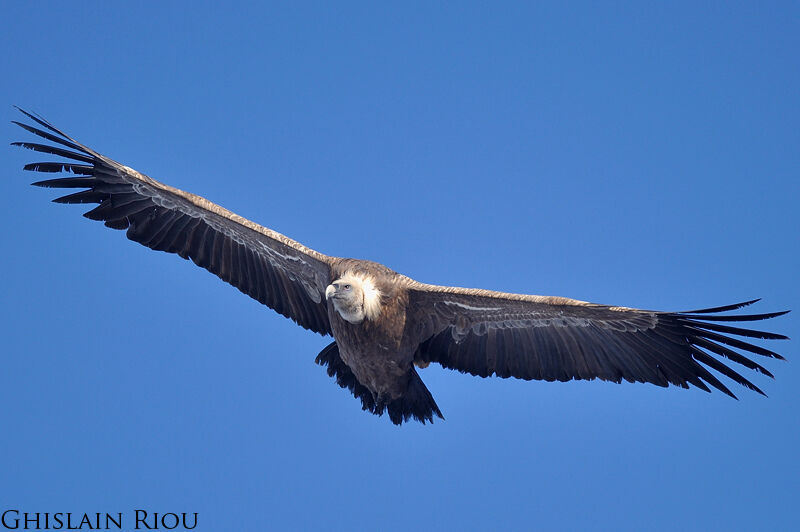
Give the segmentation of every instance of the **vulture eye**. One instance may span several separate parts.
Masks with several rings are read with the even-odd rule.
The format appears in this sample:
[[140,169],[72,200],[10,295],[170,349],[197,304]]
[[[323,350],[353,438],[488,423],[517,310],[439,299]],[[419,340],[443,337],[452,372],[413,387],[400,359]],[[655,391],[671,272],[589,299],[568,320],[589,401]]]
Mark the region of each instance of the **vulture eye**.
[[349,284],[345,284],[344,287],[345,290],[349,290],[351,289],[351,285]]

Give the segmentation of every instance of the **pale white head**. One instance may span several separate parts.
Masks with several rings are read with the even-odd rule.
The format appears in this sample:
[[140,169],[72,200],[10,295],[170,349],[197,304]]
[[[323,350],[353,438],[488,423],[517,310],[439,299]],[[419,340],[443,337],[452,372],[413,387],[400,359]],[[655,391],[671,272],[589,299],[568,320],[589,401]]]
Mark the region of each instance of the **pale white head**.
[[351,323],[356,324],[360,323],[365,319],[374,320],[380,314],[381,306],[381,292],[376,288],[371,276],[355,273],[348,271],[328,286],[325,293],[326,299],[332,301],[334,308],[342,318]]

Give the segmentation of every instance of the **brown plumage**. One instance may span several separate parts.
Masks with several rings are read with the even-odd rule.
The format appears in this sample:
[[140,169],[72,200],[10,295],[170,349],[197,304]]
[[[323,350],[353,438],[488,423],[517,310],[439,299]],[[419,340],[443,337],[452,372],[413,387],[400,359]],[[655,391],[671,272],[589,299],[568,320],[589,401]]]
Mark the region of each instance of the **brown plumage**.
[[42,172],[68,172],[75,175],[36,182],[38,186],[81,190],[53,200],[60,203],[99,203],[83,216],[126,231],[127,237],[150,248],[176,254],[193,262],[307,329],[335,338],[316,358],[338,382],[361,400],[363,409],[379,415],[386,412],[396,425],[412,418],[424,422],[443,416],[416,370],[432,362],[473,375],[564,381],[573,379],[642,382],[688,388],[690,384],[710,392],[708,385],[736,397],[707,367],[758,393],[764,393],[739,373],[722,362],[721,358],[772,377],[771,373],[744,353],[782,359],[777,353],[738,338],[785,339],[782,335],[725,324],[769,319],[786,313],[725,314],[755,301],[685,312],[662,312],[600,305],[564,298],[513,294],[419,283],[374,262],[325,256],[276,232],[249,221],[198,196],[165,185],[83,146],[39,117],[21,111],[39,126],[15,123],[54,144],[15,142],[19,146],[65,158],[66,162],[29,163],[24,169]]

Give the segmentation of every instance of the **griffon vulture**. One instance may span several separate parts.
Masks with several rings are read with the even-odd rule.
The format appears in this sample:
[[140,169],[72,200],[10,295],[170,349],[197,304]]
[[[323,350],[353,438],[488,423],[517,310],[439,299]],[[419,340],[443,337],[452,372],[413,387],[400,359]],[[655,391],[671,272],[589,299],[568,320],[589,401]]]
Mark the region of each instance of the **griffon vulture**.
[[43,119],[21,110],[37,126],[13,122],[50,143],[19,142],[15,145],[67,159],[62,162],[28,163],[23,169],[47,173],[68,172],[75,176],[37,181],[35,186],[82,190],[54,199],[58,204],[98,203],[83,216],[126,232],[127,237],[150,248],[176,254],[212,272],[229,284],[309,330],[335,338],[315,359],[341,387],[349,389],[367,411],[381,416],[385,411],[396,425],[412,418],[425,423],[443,415],[416,370],[432,362],[476,376],[566,381],[574,379],[639,382],[686,388],[691,384],[709,392],[708,384],[735,398],[709,368],[758,393],[764,393],[720,358],[772,376],[768,370],[742,352],[781,359],[780,354],[734,337],[782,339],[786,336],[724,324],[769,319],[786,313],[728,314],[755,301],[684,312],[662,312],[596,304],[560,297],[548,297],[423,284],[371,261],[326,256],[283,235],[245,219],[201,197],[165,185],[80,144]]

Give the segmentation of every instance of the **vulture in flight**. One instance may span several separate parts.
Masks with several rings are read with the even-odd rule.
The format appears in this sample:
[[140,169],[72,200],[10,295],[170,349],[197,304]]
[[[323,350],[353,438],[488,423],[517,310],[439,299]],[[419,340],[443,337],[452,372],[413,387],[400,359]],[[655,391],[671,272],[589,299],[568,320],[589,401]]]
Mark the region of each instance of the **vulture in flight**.
[[782,359],[777,353],[740,338],[785,339],[783,335],[729,325],[767,319],[787,313],[730,314],[754,301],[683,312],[663,312],[597,304],[572,299],[423,284],[372,261],[327,256],[237,215],[201,197],[170,187],[80,144],[42,118],[19,109],[36,125],[13,122],[48,142],[16,142],[12,144],[62,158],[60,162],[27,163],[25,170],[73,175],[32,183],[41,187],[79,189],[53,201],[68,204],[100,204],[83,215],[125,232],[128,238],[150,248],[179,255],[212,272],[226,282],[303,327],[334,339],[315,359],[341,387],[349,389],[367,411],[381,416],[385,411],[395,425],[413,418],[423,423],[443,415],[416,370],[433,363],[477,376],[562,381],[574,379],[639,382],[688,388],[690,384],[709,392],[709,385],[735,398],[726,385],[710,372],[709,368],[756,392],[764,393],[727,363],[734,363],[773,377],[752,355]]

